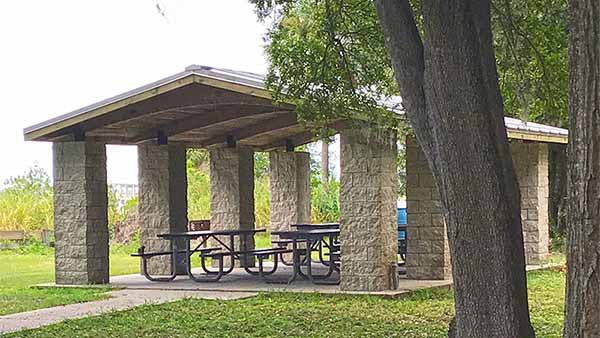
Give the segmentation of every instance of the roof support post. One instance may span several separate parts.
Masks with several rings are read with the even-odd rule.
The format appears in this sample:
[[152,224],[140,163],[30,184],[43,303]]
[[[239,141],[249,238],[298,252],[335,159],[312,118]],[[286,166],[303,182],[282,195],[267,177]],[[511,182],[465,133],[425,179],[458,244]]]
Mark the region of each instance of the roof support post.
[[[210,155],[211,213],[211,230],[248,229],[254,229],[254,151],[249,147],[239,145],[235,147],[213,147],[209,149]],[[253,236],[247,236],[242,240],[236,236],[236,248],[240,249],[243,243],[249,249],[254,249],[254,241]],[[251,267],[254,263],[253,257],[249,257],[247,262]],[[227,267],[230,263],[228,256],[224,260]]]
[[[187,185],[186,162],[186,146],[174,143],[166,145],[156,144],[151,141],[138,145],[139,202],[138,211],[141,231],[140,236],[141,245],[145,246],[148,251],[166,251],[170,250],[169,242],[158,238],[158,234],[170,232],[182,232],[187,230]],[[148,261],[148,273],[158,275],[168,275],[170,272],[171,256],[157,256]],[[185,265],[182,257],[176,268],[178,274],[185,274]],[[177,243],[178,248],[183,248],[183,242]]]
[[285,231],[290,230],[290,224],[306,223],[310,223],[311,207],[310,172],[310,154],[307,152],[294,152],[272,151],[269,152],[270,180],[271,231]]
[[444,220],[440,196],[433,175],[429,169],[424,153],[414,138],[406,136],[406,188],[407,210],[407,248],[406,265],[407,277],[411,279],[438,280],[451,278],[451,266],[450,255],[446,230],[446,224]]
[[341,289],[357,291],[379,291],[397,288],[397,177],[396,163],[397,153],[395,133],[391,131],[371,130],[371,127],[365,125],[357,129],[346,129],[341,131],[340,223],[341,263]]
[[53,143],[53,154],[54,212],[56,257],[55,264],[56,284],[103,284],[109,282],[108,232],[107,221],[107,205],[106,154],[105,145],[101,143],[88,141],[69,141]]
[[521,216],[523,228],[523,233],[526,264],[540,264],[545,263],[549,255],[549,233],[548,210],[549,189],[548,166],[548,144],[532,142],[523,142],[514,140],[516,141],[510,143],[510,147],[519,183],[521,199]]

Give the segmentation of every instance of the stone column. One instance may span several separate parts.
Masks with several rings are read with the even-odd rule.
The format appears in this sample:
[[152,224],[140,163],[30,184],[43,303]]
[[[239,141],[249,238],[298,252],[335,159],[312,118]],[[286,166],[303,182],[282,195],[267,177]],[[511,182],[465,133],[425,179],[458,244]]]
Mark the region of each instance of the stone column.
[[272,151],[269,156],[270,166],[270,198],[271,216],[270,231],[283,231],[290,230],[290,224],[303,223],[310,223],[311,203],[310,180],[310,154],[306,152],[294,152]]
[[[223,147],[210,149],[210,172],[211,194],[211,230],[248,229],[254,229],[254,153],[251,148],[243,146]],[[246,249],[254,249],[254,240],[252,236],[248,236],[246,242]],[[239,249],[241,244],[237,236],[235,246]],[[225,264],[229,264],[229,260],[225,260]],[[252,264],[253,260],[247,263]]]
[[549,233],[548,210],[549,185],[548,172],[548,145],[544,143],[523,142],[516,140],[512,140],[510,146],[517,175],[519,182],[521,198],[521,214],[523,230],[526,261],[527,264],[541,264],[545,262],[549,254]]
[[[185,146],[177,144],[160,145],[149,142],[138,145],[139,193],[138,218],[141,230],[140,237],[140,242],[149,252],[170,250],[169,242],[157,237],[158,234],[172,232],[182,232],[187,230],[187,185],[186,162],[186,150]],[[148,271],[152,274],[166,275],[170,273],[171,256],[159,256],[149,259]],[[178,274],[185,274],[185,267],[182,259],[176,267]],[[178,243],[178,247],[183,249],[182,243]]]
[[407,221],[407,248],[406,267],[408,279],[435,280],[449,279],[451,275],[451,263],[445,223],[439,193],[433,176],[428,166],[425,156],[417,142],[410,135],[406,139],[406,177]]
[[109,282],[109,267],[107,213],[106,153],[104,144],[88,141],[58,142],[53,144],[54,219],[55,229],[55,268],[57,284],[100,284]]
[[376,291],[395,288],[397,256],[397,155],[396,136],[392,132],[364,127],[360,129],[348,129],[341,132],[340,222],[341,264],[341,290]]

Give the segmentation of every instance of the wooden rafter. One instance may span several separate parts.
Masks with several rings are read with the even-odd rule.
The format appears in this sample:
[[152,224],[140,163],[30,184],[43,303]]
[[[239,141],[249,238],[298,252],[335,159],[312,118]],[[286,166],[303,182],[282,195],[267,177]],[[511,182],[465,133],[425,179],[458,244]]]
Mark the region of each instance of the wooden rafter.
[[288,127],[293,126],[298,124],[296,114],[292,113],[289,113],[282,116],[266,121],[260,121],[251,125],[239,128],[235,130],[214,137],[202,143],[202,147],[206,147],[221,143],[225,143],[228,138],[232,138],[236,141],[240,141],[251,137],[269,132]]
[[168,137],[183,133],[195,129],[207,127],[216,124],[234,120],[251,116],[259,116],[278,112],[280,108],[271,106],[265,106],[257,109],[245,109],[238,107],[232,107],[217,111],[207,113],[203,113],[187,118],[156,127],[139,134],[129,139],[129,143],[138,143],[155,138],[159,131],[163,132]]

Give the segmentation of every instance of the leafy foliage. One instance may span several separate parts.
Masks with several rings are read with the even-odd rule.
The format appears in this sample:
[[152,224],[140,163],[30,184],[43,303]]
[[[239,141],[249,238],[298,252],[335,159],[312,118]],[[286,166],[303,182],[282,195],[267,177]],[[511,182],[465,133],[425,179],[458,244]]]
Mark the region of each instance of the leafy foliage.
[[339,221],[340,214],[339,199],[339,192],[340,186],[338,181],[330,180],[328,188],[326,190],[318,176],[312,175],[311,180],[311,216],[312,222],[316,223],[335,222]]
[[210,178],[206,171],[201,170],[202,166],[199,166],[197,162],[194,161],[194,157],[188,156],[187,164],[188,194],[188,216],[190,220],[206,219],[210,219]]
[[[50,184],[48,175],[41,168],[35,167],[26,174],[9,180],[5,189],[0,192],[0,230],[22,230],[29,231],[45,229],[53,229],[53,190]],[[210,219],[210,176],[208,172],[208,159],[206,151],[189,151],[187,165],[188,191],[188,219]],[[269,171],[268,153],[256,153],[255,164],[255,225],[260,228],[268,227],[270,223],[270,204]],[[318,222],[335,220],[339,219],[338,191],[337,182],[329,183],[333,187],[327,192],[323,191],[322,184],[318,179],[319,175],[318,170],[313,170],[313,219]],[[116,226],[120,226],[127,222],[134,222],[130,216],[137,207],[138,203],[137,197],[125,202],[124,206],[119,205],[116,193],[110,186],[108,192],[108,224],[110,233],[114,235]]]
[[19,230],[32,231],[53,228],[53,192],[50,182],[49,177],[42,168],[36,166],[32,168],[24,175],[11,178],[5,182],[5,188],[0,191],[0,230]]
[[[379,101],[386,97],[400,94],[394,81],[388,55],[372,2],[356,0],[251,0],[255,5],[260,18],[272,18],[274,23],[268,34],[268,45],[266,49],[271,62],[268,78],[269,87],[280,100],[287,99],[298,105],[300,116],[308,121],[321,122],[328,119],[347,116],[352,111],[365,111],[370,119],[390,122],[384,111],[376,108]],[[507,114],[525,119],[565,126],[567,119],[567,0],[543,0],[523,1],[493,0],[492,21],[500,84]],[[415,11],[417,24],[421,23],[420,0],[411,0]]]
[[492,18],[497,63],[500,76],[500,85],[507,113],[523,119],[547,123],[563,127],[567,127],[567,89],[568,85],[567,56],[568,13],[566,0],[544,0],[522,1],[495,0],[493,4]]
[[[381,107],[379,103],[386,98],[398,94],[382,34],[371,2],[358,0],[336,1],[322,1],[301,0],[286,2],[281,20],[276,20],[268,34],[268,43],[267,50],[271,65],[267,78],[267,84],[274,94],[274,98],[283,101],[293,101],[301,119],[322,124],[332,119],[355,117],[360,112],[368,114],[360,116],[391,125],[395,124],[391,113]],[[264,8],[269,3],[259,2],[259,8]]]

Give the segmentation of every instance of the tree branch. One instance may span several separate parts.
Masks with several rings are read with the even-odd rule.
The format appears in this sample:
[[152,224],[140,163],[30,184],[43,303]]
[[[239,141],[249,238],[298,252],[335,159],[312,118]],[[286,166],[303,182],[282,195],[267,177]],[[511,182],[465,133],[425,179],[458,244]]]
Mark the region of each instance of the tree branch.
[[377,13],[384,32],[386,45],[391,57],[391,61],[407,115],[415,133],[417,140],[423,149],[431,166],[435,168],[435,151],[433,145],[433,137],[426,106],[424,88],[424,53],[423,43],[418,31],[411,6],[408,0],[374,0]]

